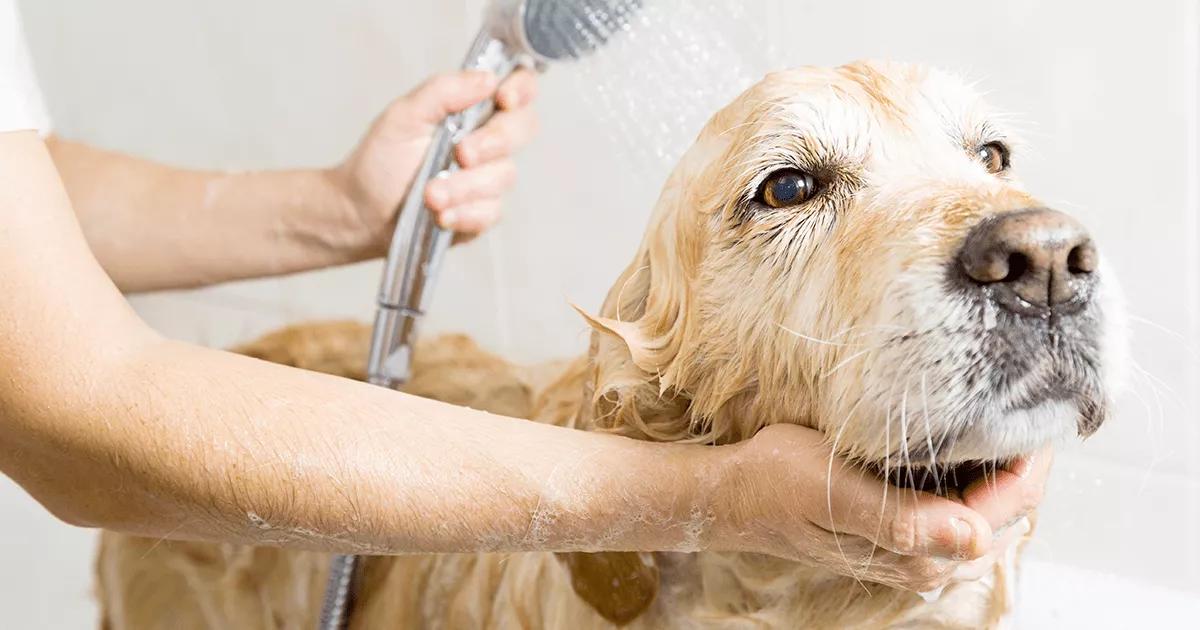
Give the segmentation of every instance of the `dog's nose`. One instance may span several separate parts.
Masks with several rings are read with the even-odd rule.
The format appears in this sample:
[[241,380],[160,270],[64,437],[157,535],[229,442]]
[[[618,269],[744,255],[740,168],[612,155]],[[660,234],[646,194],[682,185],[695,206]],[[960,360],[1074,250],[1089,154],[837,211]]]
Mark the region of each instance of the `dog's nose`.
[[960,267],[971,281],[993,288],[993,296],[1000,305],[1019,313],[1077,310],[1086,301],[1086,289],[1090,286],[1097,261],[1096,249],[1084,227],[1068,215],[1048,209],[1039,208],[1011,212],[987,218],[969,232],[959,256]]

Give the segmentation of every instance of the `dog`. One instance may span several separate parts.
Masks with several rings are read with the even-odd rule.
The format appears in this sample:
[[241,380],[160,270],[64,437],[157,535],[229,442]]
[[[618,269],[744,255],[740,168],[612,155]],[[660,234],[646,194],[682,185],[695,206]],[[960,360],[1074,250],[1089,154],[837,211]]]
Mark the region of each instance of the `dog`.
[[[713,116],[668,178],[634,259],[617,279],[598,314],[583,314],[593,333],[587,355],[559,367],[556,379],[507,363],[458,336],[421,346],[409,392],[537,421],[649,440],[727,444],[747,439],[771,423],[798,423],[822,431],[835,451],[889,479],[934,479],[933,491],[952,494],[956,475],[1005,463],[1059,440],[1092,434],[1108,417],[1126,358],[1120,291],[1082,224],[1026,193],[1015,174],[1020,146],[1008,125],[968,86],[947,73],[895,62],[859,62],[835,68],[804,68],[770,74]],[[707,627],[854,628],[977,628],[998,626],[1007,611],[1011,572],[1002,562],[980,581],[954,584],[936,601],[768,556],[702,551],[694,553],[539,553],[370,557],[361,570],[352,627],[508,628]],[[328,564],[327,554],[145,539],[105,533],[97,564],[105,628],[301,628],[315,624]],[[369,332],[358,324],[299,325],[239,349],[270,361],[362,379]]]

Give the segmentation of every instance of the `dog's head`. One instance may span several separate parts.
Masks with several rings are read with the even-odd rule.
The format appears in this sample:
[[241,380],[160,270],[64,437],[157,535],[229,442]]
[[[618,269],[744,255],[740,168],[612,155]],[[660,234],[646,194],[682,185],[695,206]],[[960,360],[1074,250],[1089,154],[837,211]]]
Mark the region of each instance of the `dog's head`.
[[838,451],[884,469],[1005,461],[1067,435],[1088,436],[1104,421],[1123,346],[1116,288],[1084,226],[1023,190],[1017,176],[1018,145],[1010,129],[969,87],[945,74],[909,65],[873,62],[771,74],[713,117],[666,184],[637,257],[611,290],[600,317],[593,317],[594,404],[590,410],[594,425],[648,439],[729,442],[747,438],[768,423],[795,422],[822,429]]

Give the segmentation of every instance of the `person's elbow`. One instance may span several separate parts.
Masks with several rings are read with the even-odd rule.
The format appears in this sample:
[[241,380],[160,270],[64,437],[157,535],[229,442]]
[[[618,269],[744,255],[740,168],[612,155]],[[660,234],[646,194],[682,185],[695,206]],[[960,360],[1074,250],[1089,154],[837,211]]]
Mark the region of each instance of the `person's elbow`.
[[138,436],[136,398],[121,395],[144,385],[135,368],[155,347],[142,338],[126,340],[128,352],[107,351],[79,343],[78,353],[68,362],[48,356],[41,360],[18,359],[19,365],[7,373],[13,376],[0,382],[0,472],[10,477],[57,519],[75,527],[114,529],[140,511],[138,484],[131,483],[137,452],[144,451],[145,439]]

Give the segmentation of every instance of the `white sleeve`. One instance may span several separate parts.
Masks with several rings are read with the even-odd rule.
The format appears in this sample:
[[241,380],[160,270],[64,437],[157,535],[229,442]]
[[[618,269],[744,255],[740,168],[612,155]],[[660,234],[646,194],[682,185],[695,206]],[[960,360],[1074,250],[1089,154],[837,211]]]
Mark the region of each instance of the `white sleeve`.
[[0,133],[21,130],[36,130],[44,135],[50,131],[49,117],[36,81],[15,0],[0,0]]

